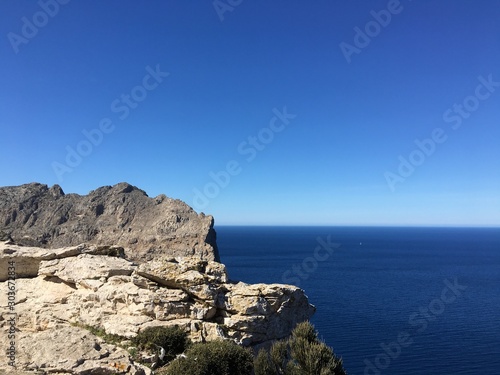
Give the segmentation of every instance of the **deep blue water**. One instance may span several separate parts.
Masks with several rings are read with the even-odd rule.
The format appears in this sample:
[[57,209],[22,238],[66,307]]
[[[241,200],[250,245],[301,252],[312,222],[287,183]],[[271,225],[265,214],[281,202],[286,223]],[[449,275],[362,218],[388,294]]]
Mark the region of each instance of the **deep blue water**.
[[[471,374],[500,375],[500,228],[407,228],[343,227],[234,227],[218,226],[217,239],[222,262],[226,264],[230,278],[251,283],[292,283],[303,288],[317,311],[312,320],[322,338],[344,361],[345,366],[350,375],[365,374]],[[319,247],[318,237],[327,245]]]

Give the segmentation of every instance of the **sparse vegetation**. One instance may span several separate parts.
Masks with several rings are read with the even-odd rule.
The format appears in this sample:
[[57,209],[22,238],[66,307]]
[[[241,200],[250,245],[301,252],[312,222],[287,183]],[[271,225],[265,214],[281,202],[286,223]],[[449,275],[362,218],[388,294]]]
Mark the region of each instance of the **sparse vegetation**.
[[187,332],[177,326],[164,327],[163,325],[158,327],[149,327],[142,331],[134,338],[132,340],[133,345],[140,351],[146,350],[158,352],[160,346],[165,350],[165,356],[163,360],[164,363],[168,362],[175,358],[177,354],[181,354],[188,348],[191,343],[187,336]]
[[[258,375],[347,375],[341,359],[334,354],[333,350],[318,338],[318,334],[313,325],[307,321],[297,325],[288,339],[278,341],[272,345],[269,351],[261,349],[254,360],[251,351],[237,345],[231,341],[214,341],[206,343],[191,343],[186,332],[177,326],[163,327],[150,327],[142,331],[131,340],[134,348],[129,352],[135,361],[141,362],[140,352],[148,352],[159,353],[160,347],[165,350],[164,357],[156,363],[156,367],[165,366],[154,372],[159,375],[249,375],[253,374]],[[85,325],[73,324],[88,330],[108,343],[120,346],[127,338],[117,335],[106,333],[104,329]]]
[[82,328],[103,339],[106,343],[116,345],[125,348],[122,342],[131,342],[133,346],[129,352],[133,360],[139,363],[149,366],[152,364],[143,363],[141,352],[159,353],[162,347],[166,352],[162,360],[158,359],[157,367],[160,367],[173,360],[179,354],[183,353],[192,343],[187,336],[187,332],[177,326],[165,327],[161,326],[157,327],[149,327],[139,333],[137,336],[130,340],[123,336],[106,333],[103,328],[74,323],[72,325]]
[[253,366],[253,356],[249,350],[237,345],[231,341],[213,341],[206,343],[197,343],[192,345],[187,351],[184,358],[179,358],[171,362],[160,374],[168,375],[251,375]]
[[271,348],[269,352],[262,349],[258,354],[254,362],[254,367],[255,375],[346,375],[341,359],[335,356],[333,350],[324,343],[318,339],[318,335],[311,323],[304,322],[297,325],[289,339],[276,342]]
[[87,330],[96,336],[97,336],[103,339],[106,343],[115,345],[120,346],[122,341],[127,340],[127,338],[123,336],[112,334],[108,334],[103,328],[86,325],[77,323],[73,323],[72,325],[77,327],[82,328]]

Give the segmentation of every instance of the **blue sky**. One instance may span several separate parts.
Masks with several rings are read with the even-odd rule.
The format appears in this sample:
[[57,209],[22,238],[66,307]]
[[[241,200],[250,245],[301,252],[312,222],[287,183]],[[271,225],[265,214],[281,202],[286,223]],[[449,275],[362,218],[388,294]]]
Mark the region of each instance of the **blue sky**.
[[43,0],[2,2],[0,6],[0,125],[4,133],[0,140],[1,185],[17,185],[33,181],[61,185],[65,192],[84,194],[97,187],[127,181],[145,190],[151,197],[164,193],[215,217],[217,224],[308,225],[417,225],[500,226],[500,2],[490,1],[297,1],[94,1]]

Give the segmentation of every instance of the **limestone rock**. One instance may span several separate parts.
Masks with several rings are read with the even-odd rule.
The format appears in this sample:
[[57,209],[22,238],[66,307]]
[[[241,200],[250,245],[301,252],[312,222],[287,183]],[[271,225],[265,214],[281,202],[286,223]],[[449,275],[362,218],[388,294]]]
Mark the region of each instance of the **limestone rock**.
[[228,281],[225,266],[219,263],[201,260],[193,257],[177,260],[163,257],[146,263],[140,264],[137,269],[137,274],[155,281],[162,285],[169,287],[182,289],[194,298],[204,300],[212,306],[216,306],[220,293],[224,292],[223,284]]
[[239,282],[236,286],[231,287],[225,297],[227,301],[226,308],[229,313],[223,320],[224,325],[228,328],[228,337],[236,338],[238,342],[245,346],[267,341],[269,337],[282,338],[287,337],[298,323],[309,319],[315,312],[314,306],[310,305],[306,296],[302,290],[294,286],[278,284],[255,284],[251,285]]
[[75,256],[81,254],[106,255],[124,257],[124,253],[123,248],[112,246],[100,246],[80,244],[82,245],[53,249],[48,249],[36,247],[26,247],[13,244],[9,241],[0,243],[0,281],[5,281],[7,278],[8,266],[8,262],[15,262],[16,277],[33,277],[37,276],[41,261],[45,261]]
[[302,290],[295,286],[276,284],[251,284],[229,281],[225,266],[219,260],[212,217],[196,213],[184,203],[162,195],[150,199],[144,191],[125,183],[99,188],[84,196],[65,194],[60,187],[34,184],[0,188],[0,289],[6,291],[15,283],[14,297],[0,292],[0,347],[8,348],[12,319],[15,315],[16,373],[8,364],[6,355],[0,356],[0,374],[49,374],[106,375],[110,374],[151,375],[151,370],[135,362],[127,349],[132,338],[148,327],[177,326],[184,329],[195,343],[225,338],[244,346],[258,347],[288,336],[297,323],[309,319],[315,311]]
[[[60,249],[24,248],[6,243],[0,243],[0,264],[16,258],[16,264],[27,264],[25,258],[31,261],[32,270],[27,275],[18,275],[16,282],[16,336],[19,371],[38,369],[52,373],[93,374],[143,374],[146,370],[133,362],[125,349],[106,343],[82,327],[102,328],[106,333],[131,338],[148,327],[175,325],[185,329],[193,341],[208,341],[218,339],[230,339],[244,346],[257,346],[288,336],[297,323],[310,318],[314,309],[301,289],[289,285],[236,283],[229,281],[223,264],[194,257],[178,258],[162,257],[141,265],[119,257],[99,254],[95,247],[85,245]],[[9,328],[8,320],[12,312],[8,307],[7,293],[0,293],[0,345],[6,345],[6,332]],[[0,373],[8,368],[5,356],[0,356]],[[7,290],[7,281],[0,283],[1,290]]]
[[38,274],[44,276],[49,276],[57,277],[65,282],[75,284],[83,280],[92,280],[104,278],[106,279],[113,276],[124,275],[130,276],[135,268],[133,264],[123,259],[117,258],[106,258],[106,262],[102,261],[102,256],[85,254],[76,256],[76,260],[71,258],[57,259],[41,262],[39,268]]
[[196,213],[187,205],[179,200],[170,199],[163,195],[150,199],[145,192],[129,184],[125,183],[98,188],[85,196],[74,194],[65,194],[57,184],[50,188],[45,185],[34,183],[18,186],[0,188],[0,232],[2,240],[12,239],[18,244],[27,246],[48,247],[60,247],[75,246],[81,243],[101,245],[113,245],[125,248],[128,258],[142,260],[151,260],[158,254],[166,254],[174,256],[195,256],[209,260],[219,260],[212,217]]
[[[21,368],[26,371],[35,371],[55,373],[61,373],[78,375],[97,374],[125,374],[146,375],[151,371],[140,365],[133,363],[128,352],[123,349],[107,344],[101,339],[93,335],[85,329],[69,326],[61,326],[56,329],[34,332],[21,332],[16,335],[16,359],[17,369]],[[7,346],[3,334],[0,340],[3,348]],[[4,372],[9,370],[4,367]]]

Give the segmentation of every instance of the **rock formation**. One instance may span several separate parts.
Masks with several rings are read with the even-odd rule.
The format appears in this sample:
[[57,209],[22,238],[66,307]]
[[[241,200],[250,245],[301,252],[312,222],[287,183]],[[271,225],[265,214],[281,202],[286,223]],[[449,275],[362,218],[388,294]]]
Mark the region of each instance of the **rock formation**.
[[151,260],[158,254],[166,254],[174,256],[198,256],[203,259],[219,261],[212,216],[199,215],[183,202],[160,195],[155,198],[149,198],[145,192],[129,184],[125,183],[98,188],[85,196],[74,194],[65,194],[57,184],[49,188],[45,185],[33,183],[20,186],[0,188],[0,230],[5,238],[9,236],[17,243],[22,245],[52,248],[76,245],[83,243],[125,247],[129,259],[142,260]]
[[[0,348],[0,374],[52,374],[103,375],[124,374],[147,375],[152,372],[129,351],[130,340],[147,327],[178,326],[187,331],[192,341],[201,342],[219,339],[230,339],[243,346],[257,347],[288,336],[297,323],[309,319],[315,311],[302,290],[294,286],[278,284],[248,284],[229,280],[225,266],[219,262],[212,217],[196,213],[183,202],[162,196],[151,199],[142,191],[128,184],[100,188],[85,196],[63,193],[60,187],[37,184],[0,188]],[[15,352],[16,372],[8,363],[12,348]],[[108,337],[118,337],[121,342],[109,342]]]
[[[174,257],[161,256],[149,262],[138,264],[122,258],[123,249],[85,245],[56,249],[30,248],[2,242],[0,246],[0,304],[1,348],[9,348],[8,332],[11,315],[16,313],[16,362],[19,369],[78,374],[147,374],[149,369],[133,362],[127,350],[107,343],[84,328],[93,327],[103,329],[108,334],[131,338],[146,327],[177,325],[188,331],[191,340],[196,342],[220,339],[230,339],[244,346],[258,345],[288,336],[297,323],[309,319],[314,311],[303,291],[297,287],[277,284],[248,284],[229,281],[224,264],[195,257]],[[8,280],[7,270],[10,263],[15,269],[15,305],[10,310],[7,298]],[[0,373],[9,369],[6,355],[0,357]]]

